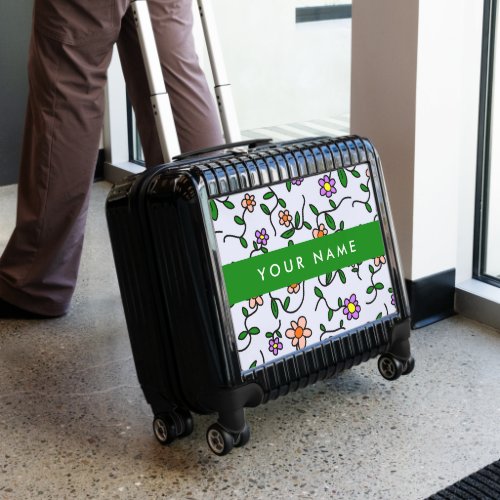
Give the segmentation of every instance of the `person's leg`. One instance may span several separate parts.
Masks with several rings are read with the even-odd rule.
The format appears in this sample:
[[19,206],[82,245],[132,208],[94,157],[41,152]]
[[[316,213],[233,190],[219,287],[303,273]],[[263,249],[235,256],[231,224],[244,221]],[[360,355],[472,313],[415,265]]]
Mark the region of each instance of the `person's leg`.
[[[165,82],[171,103],[181,150],[184,152],[224,143],[217,108],[196,55],[192,30],[193,23],[192,4],[191,0],[149,0],[148,4],[152,20]],[[164,163],[150,102],[148,85],[134,21],[130,8],[122,21],[122,27],[117,44],[127,85],[127,90],[135,112],[147,166],[152,166]]]
[[[24,310],[48,316],[62,315],[67,311],[75,286],[82,247],[87,210],[103,119],[106,72],[111,57],[113,44],[118,35],[120,19],[127,1],[100,0],[36,0],[28,70],[30,87],[18,191],[18,203],[16,227],[0,260],[0,299]],[[121,14],[115,11],[115,5],[123,3]],[[8,308],[3,314],[0,307],[0,317],[8,315]]]

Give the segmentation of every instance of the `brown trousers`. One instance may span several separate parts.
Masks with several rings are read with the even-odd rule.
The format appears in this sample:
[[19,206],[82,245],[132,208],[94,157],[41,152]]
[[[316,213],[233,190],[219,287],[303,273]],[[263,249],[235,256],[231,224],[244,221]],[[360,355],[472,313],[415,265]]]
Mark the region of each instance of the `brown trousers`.
[[[80,259],[90,191],[103,121],[106,72],[111,59],[113,44],[117,43],[129,95],[134,108],[147,166],[153,166],[162,162],[161,150],[150,105],[146,75],[128,0],[35,0],[28,70],[30,87],[19,181],[16,227],[0,260],[0,297],[15,305],[39,314],[60,315],[67,311],[75,286]],[[195,53],[192,32],[192,0],[148,0],[166,85],[171,101],[181,149],[185,151],[223,143],[216,107]]]

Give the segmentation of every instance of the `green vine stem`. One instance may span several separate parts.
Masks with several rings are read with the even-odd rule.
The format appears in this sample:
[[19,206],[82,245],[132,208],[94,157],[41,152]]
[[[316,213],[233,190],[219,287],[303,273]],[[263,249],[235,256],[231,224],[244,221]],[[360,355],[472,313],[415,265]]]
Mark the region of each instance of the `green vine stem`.
[[330,209],[328,210],[324,210],[315,214],[316,216],[316,227],[319,227],[319,219],[321,215],[325,214],[325,222],[330,228],[334,230],[326,221],[326,215],[337,210],[345,200],[351,199],[353,197],[348,196],[343,198],[340,202]]
[[367,190],[366,192],[368,193],[368,199],[364,201],[360,200],[354,200],[352,203],[352,207],[354,207],[356,203],[362,204],[366,207],[367,211],[371,213],[373,209],[369,203],[369,202],[371,198],[371,191],[367,186],[363,184],[363,186],[367,187]]
[[[345,326],[339,326],[339,328],[332,330],[323,330],[321,335],[320,336],[320,341],[322,341],[325,334],[330,333],[334,334],[334,333],[345,330]],[[343,321],[341,321],[341,324],[343,325]],[[323,326],[324,328],[324,325],[320,325]]]
[[238,349],[238,352],[243,352],[247,350],[250,346],[252,342],[253,335],[254,334],[250,333],[251,328],[249,328],[247,322],[250,317],[257,313],[259,306],[257,305],[254,310],[250,313],[244,314],[246,313],[243,313],[245,317],[244,324],[245,330],[247,333],[248,331],[247,336],[249,339],[249,341],[246,347],[242,349]]
[[[282,298],[274,297],[270,291],[269,296],[271,300],[271,304],[275,303],[275,304],[279,303],[283,311],[287,313],[292,314],[296,313],[302,306],[304,302],[305,298],[305,281],[298,284],[300,284],[302,288],[302,297],[299,305],[296,309],[292,310],[288,310],[287,308],[289,304],[290,300],[290,296],[287,297],[283,303]],[[274,310],[273,315],[277,318],[276,310]]]
[[[278,235],[277,234],[277,231],[272,219],[272,216],[274,212],[280,203],[280,199],[274,190],[269,187],[268,186],[269,191],[264,195],[264,200],[268,200],[272,198],[272,197],[276,198],[276,202],[274,206],[271,211],[263,202],[260,206],[261,209],[269,218],[271,226],[272,227],[274,232],[274,236]],[[272,196],[267,198],[265,197],[269,194],[270,194],[271,192]],[[262,209],[264,205],[265,209]]]
[[244,236],[246,233],[247,229],[247,225],[245,219],[246,214],[248,209],[245,207],[242,214],[241,215],[240,219],[243,223],[239,225],[243,225],[244,227],[243,233],[240,236],[236,235],[228,234],[224,236],[223,241],[225,243],[227,238],[233,238],[241,240]]
[[[372,301],[368,302],[367,301],[367,305],[372,304],[377,299],[378,293],[379,288],[377,286],[378,282],[377,284],[374,283],[373,278],[379,271],[381,271],[383,264],[381,264],[376,271],[371,271],[370,282],[371,280],[371,287],[375,293],[375,295]],[[371,266],[369,268],[373,269]]]

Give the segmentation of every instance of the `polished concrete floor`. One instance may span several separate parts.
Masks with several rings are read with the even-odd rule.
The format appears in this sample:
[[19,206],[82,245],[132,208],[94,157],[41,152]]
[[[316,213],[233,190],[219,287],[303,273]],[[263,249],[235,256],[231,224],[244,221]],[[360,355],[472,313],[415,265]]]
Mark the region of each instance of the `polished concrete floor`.
[[[391,384],[379,376],[374,360],[345,372],[340,376],[247,412],[253,435],[248,445],[220,458],[208,451],[204,432],[214,417],[196,417],[193,435],[166,448],[158,444],[152,434],[150,410],[144,400],[136,378],[104,218],[104,200],[110,185],[98,182],[94,188],[80,278],[71,311],[66,317],[48,321],[0,321],[0,499],[119,498],[226,499],[294,498],[383,499],[421,499],[500,457],[500,332],[457,316],[414,332],[412,345],[417,364],[414,373]],[[4,245],[14,222],[15,188],[0,188],[0,249]]]

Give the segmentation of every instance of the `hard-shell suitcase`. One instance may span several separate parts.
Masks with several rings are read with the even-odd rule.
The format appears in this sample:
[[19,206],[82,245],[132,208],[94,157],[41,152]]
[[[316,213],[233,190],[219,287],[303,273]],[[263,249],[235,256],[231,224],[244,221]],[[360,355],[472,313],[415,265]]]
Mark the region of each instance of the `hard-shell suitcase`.
[[127,324],[139,381],[154,414],[153,432],[164,445],[191,432],[193,424],[191,413],[218,413],[218,421],[209,427],[206,438],[213,453],[223,455],[248,441],[250,434],[243,408],[253,407],[316,382],[379,355],[378,368],[384,377],[392,380],[412,371],[414,364],[409,345],[409,312],[379,158],[369,140],[351,136],[340,138],[320,137],[276,144],[265,141],[230,147],[209,157],[186,155],[129,179],[111,190],[105,208]]

